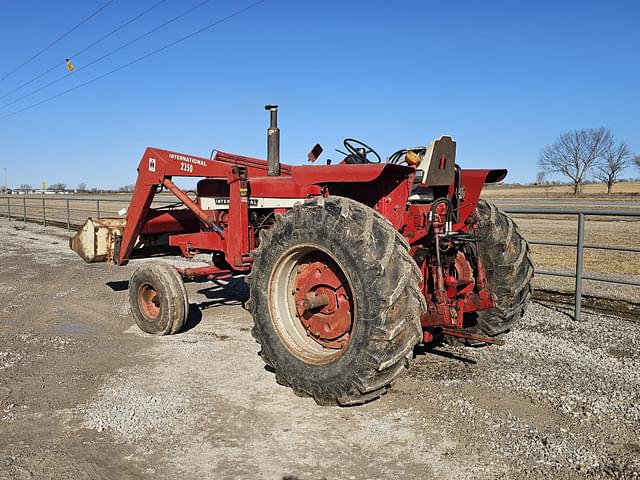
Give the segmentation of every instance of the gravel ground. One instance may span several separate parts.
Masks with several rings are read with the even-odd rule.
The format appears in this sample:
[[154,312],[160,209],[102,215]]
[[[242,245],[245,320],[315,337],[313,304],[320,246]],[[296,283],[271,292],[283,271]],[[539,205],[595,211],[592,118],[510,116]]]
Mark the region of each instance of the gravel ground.
[[[446,361],[438,375],[442,385],[451,386],[450,406],[443,411],[445,417],[451,412],[470,418],[468,435],[483,444],[487,442],[496,453],[502,468],[519,470],[529,476],[566,476],[571,474],[631,478],[640,475],[640,446],[636,431],[640,423],[640,342],[637,323],[624,321],[617,318],[586,314],[583,322],[575,322],[554,307],[532,304],[520,328],[510,333],[506,346],[477,349],[447,349],[443,351],[447,359],[455,355],[470,368],[450,370]],[[419,368],[409,372],[409,377],[421,379],[424,371]],[[504,409],[497,407],[503,399],[508,401]]]
[[506,337],[506,346],[475,349],[445,346],[429,350],[418,348],[413,366],[382,399],[358,408],[323,408],[277,384],[257,355],[258,347],[250,335],[251,319],[241,306],[248,293],[240,279],[224,289],[205,283],[187,284],[192,306],[186,332],[170,337],[150,337],[138,331],[128,313],[126,282],[136,264],[109,272],[105,265],[87,265],[68,250],[63,230],[16,224],[0,219],[0,269],[0,479],[54,478],[59,479],[108,478],[128,479],[169,478],[325,479],[450,478],[640,478],[640,314],[630,320],[586,312],[582,323],[571,321],[566,310],[533,302],[520,326]]

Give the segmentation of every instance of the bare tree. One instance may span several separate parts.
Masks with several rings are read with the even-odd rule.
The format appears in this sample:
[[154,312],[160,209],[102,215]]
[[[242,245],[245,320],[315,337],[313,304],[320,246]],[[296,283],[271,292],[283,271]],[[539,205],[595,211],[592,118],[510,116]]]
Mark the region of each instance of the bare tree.
[[546,182],[546,172],[544,171],[538,171],[536,178],[535,185],[544,185]]
[[86,192],[87,190],[86,184],[84,183],[79,183],[77,187],[77,190],[80,192]]
[[628,146],[623,142],[616,144],[612,142],[607,149],[603,152],[602,156],[595,165],[595,178],[601,181],[607,185],[607,193],[611,194],[613,186],[616,183],[621,172],[630,165],[631,152]]
[[66,189],[66,184],[62,183],[58,183],[50,185],[50,189],[56,191],[65,191]]
[[638,170],[640,170],[640,155],[636,155],[633,159],[633,162]]
[[21,190],[29,191],[32,190],[32,186],[28,184],[21,184],[20,187]]
[[559,136],[554,143],[545,147],[540,154],[538,164],[540,168],[550,173],[559,173],[569,178],[572,182],[574,195],[581,195],[583,184],[590,171],[613,142],[611,131],[603,127],[595,129],[585,129],[566,132]]

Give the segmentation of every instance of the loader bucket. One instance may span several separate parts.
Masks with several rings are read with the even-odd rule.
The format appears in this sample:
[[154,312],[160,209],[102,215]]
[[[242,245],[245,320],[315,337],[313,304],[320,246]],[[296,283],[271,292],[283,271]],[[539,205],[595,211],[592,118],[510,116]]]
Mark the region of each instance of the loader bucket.
[[69,240],[70,248],[88,263],[103,262],[113,257],[115,237],[122,236],[126,222],[126,218],[102,218],[96,219],[88,218],[76,235]]

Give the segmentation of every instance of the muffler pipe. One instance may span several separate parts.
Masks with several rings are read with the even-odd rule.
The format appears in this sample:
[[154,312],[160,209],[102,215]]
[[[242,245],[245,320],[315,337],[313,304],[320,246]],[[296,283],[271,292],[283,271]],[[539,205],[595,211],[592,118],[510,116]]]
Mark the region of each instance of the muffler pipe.
[[267,164],[268,170],[267,174],[270,176],[280,176],[280,131],[277,125],[277,119],[278,105],[266,105],[264,109],[270,111],[270,126],[267,131]]

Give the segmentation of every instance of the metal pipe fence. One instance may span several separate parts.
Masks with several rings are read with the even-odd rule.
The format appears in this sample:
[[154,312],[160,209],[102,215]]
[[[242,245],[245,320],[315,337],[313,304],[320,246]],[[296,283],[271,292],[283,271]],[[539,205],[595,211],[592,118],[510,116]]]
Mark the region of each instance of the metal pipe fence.
[[[118,212],[130,204],[130,198],[97,198],[93,197],[81,198],[71,198],[61,195],[39,195],[35,196],[21,195],[2,195],[0,199],[0,216],[11,219],[40,224],[45,227],[52,225],[66,228],[68,233],[78,230],[88,217],[100,218],[102,216],[120,216]],[[175,201],[156,200],[152,203],[154,207],[176,204]]]
[[[49,197],[42,195],[35,197],[19,195],[7,195],[1,197],[0,206],[0,215],[8,218],[41,224],[45,227],[51,225],[66,227],[68,233],[79,229],[87,218],[94,214],[98,218],[102,216],[117,216],[122,207],[130,203],[130,198],[89,198]],[[582,296],[582,282],[585,280],[640,287],[640,281],[614,278],[584,273],[584,249],[593,249],[640,254],[640,248],[584,243],[586,217],[593,216],[640,218],[640,211],[595,209],[569,209],[505,208],[504,212],[513,215],[577,216],[577,234],[575,242],[563,242],[544,240],[533,240],[528,243],[534,245],[568,247],[576,249],[575,271],[570,272],[536,269],[535,274],[575,279],[575,287],[574,318],[579,320],[581,316]],[[153,201],[153,206],[174,205],[175,201],[161,201]]]
[[620,247],[605,245],[585,243],[585,224],[587,216],[626,217],[640,217],[640,211],[595,209],[571,209],[561,208],[557,209],[513,208],[506,208],[505,212],[512,215],[577,216],[577,229],[576,242],[565,242],[538,240],[531,240],[527,242],[531,245],[540,245],[576,248],[575,272],[552,271],[536,269],[535,274],[575,279],[574,306],[574,319],[579,321],[581,317],[582,295],[582,282],[585,280],[640,287],[640,281],[613,278],[599,275],[585,274],[584,269],[584,249],[592,249],[636,253],[640,253],[640,248],[628,247]]

